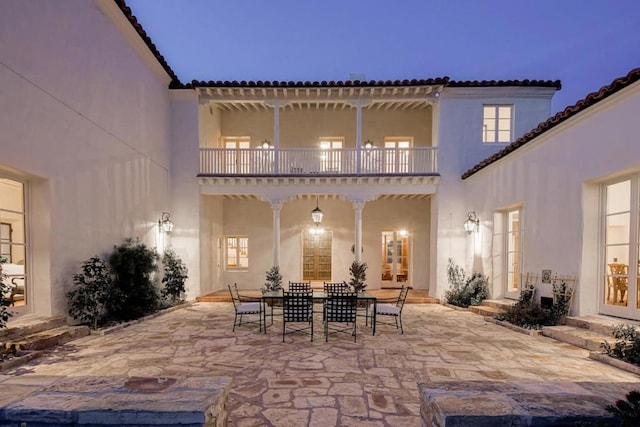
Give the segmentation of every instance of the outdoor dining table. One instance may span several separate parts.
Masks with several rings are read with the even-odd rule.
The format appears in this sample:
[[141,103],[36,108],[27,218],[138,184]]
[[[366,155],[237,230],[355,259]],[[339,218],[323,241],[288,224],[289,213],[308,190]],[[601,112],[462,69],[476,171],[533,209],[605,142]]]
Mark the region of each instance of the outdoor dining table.
[[[365,292],[358,292],[357,295],[358,306],[360,306],[360,302],[365,302],[367,305],[367,311],[369,304],[373,303],[373,309],[371,312],[372,335],[375,335],[376,329],[376,309],[377,299],[375,296]],[[273,308],[274,304],[279,302],[282,306],[283,296],[283,291],[273,291],[271,292],[262,293],[262,303],[265,305],[269,305]],[[313,301],[321,303],[329,298],[329,293],[321,291],[313,291],[312,294]],[[265,334],[267,328],[267,324],[266,320],[267,316],[267,310],[263,307],[263,321]],[[271,315],[273,320],[273,311]]]

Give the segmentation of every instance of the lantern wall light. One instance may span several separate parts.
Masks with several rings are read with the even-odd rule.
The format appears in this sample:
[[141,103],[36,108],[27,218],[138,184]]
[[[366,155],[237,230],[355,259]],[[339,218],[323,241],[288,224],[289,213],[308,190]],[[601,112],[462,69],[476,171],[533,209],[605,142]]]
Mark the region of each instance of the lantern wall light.
[[169,212],[162,212],[161,216],[158,222],[159,230],[167,234],[170,234],[173,229],[174,225],[170,218],[171,217]]
[[479,222],[480,222],[476,215],[476,211],[471,211],[467,213],[467,218],[464,223],[464,227],[467,234],[470,234],[479,230]]

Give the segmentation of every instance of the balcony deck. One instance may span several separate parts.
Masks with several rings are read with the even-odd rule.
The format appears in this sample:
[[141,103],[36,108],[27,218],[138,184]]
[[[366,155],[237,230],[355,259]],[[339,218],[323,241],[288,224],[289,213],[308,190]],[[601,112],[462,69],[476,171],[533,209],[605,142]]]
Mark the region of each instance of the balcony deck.
[[252,148],[248,149],[204,148],[200,149],[200,170],[199,177],[223,177],[314,176],[338,176],[342,177],[379,176],[437,176],[437,147],[416,147],[414,148],[364,148],[360,150],[354,149],[272,149]]

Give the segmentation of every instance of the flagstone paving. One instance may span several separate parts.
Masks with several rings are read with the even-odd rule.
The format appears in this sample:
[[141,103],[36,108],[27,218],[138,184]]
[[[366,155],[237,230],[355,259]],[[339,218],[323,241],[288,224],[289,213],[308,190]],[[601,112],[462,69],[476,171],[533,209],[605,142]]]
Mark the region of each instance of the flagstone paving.
[[370,328],[358,325],[357,344],[346,334],[332,335],[326,344],[322,332],[321,318],[317,318],[314,341],[304,334],[287,335],[283,344],[279,320],[263,335],[254,327],[243,326],[232,332],[233,308],[230,303],[205,303],[201,302],[145,321],[105,336],[94,335],[76,340],[20,367],[1,373],[2,393],[9,393],[8,384],[20,377],[23,383],[45,384],[54,378],[95,376],[112,377],[229,377],[232,381],[227,407],[230,426],[420,426],[420,402],[419,383],[450,381],[459,382],[469,381],[542,382],[556,383],[585,381],[609,383],[639,382],[640,377],[589,359],[588,351],[541,336],[527,336],[487,322],[480,316],[434,304],[405,305],[403,317],[406,332],[402,336],[395,327],[379,325],[376,335],[372,337]]

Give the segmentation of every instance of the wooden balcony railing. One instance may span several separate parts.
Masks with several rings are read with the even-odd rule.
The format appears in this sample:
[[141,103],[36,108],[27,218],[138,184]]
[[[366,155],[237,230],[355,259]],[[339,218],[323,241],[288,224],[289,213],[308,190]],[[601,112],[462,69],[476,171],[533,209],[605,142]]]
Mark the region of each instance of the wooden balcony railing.
[[415,148],[364,148],[359,151],[355,149],[263,149],[259,148],[243,149],[209,148],[200,149],[200,175],[207,176],[232,175],[250,176],[271,175],[289,175],[293,176],[310,175],[420,175],[437,174],[437,147],[417,147]]

